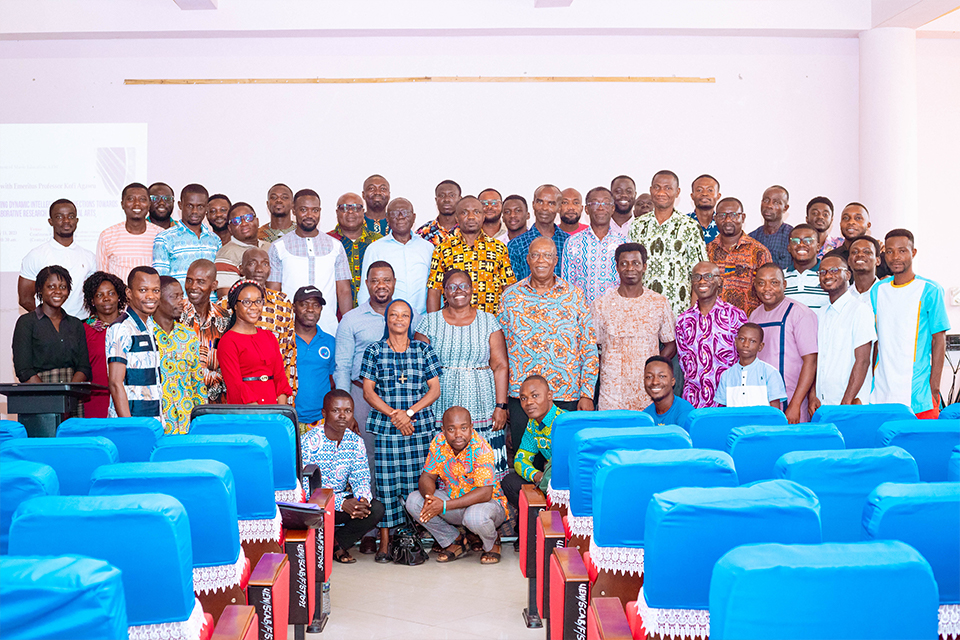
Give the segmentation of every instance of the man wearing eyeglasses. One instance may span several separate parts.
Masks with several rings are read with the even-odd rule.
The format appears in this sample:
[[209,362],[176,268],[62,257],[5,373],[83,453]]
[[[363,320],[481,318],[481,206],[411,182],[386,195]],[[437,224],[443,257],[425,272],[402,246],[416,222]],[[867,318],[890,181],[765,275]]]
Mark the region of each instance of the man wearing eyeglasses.
[[586,211],[591,224],[586,230],[571,237],[565,244],[561,262],[561,276],[573,286],[580,288],[583,292],[588,306],[609,289],[619,286],[620,282],[616,267],[615,254],[617,247],[626,242],[627,238],[610,226],[615,204],[612,193],[604,187],[595,187],[587,193]]
[[184,285],[188,269],[193,262],[201,259],[214,260],[221,246],[221,239],[203,224],[207,216],[208,194],[206,188],[198,184],[188,184],[181,191],[179,205],[181,218],[169,229],[160,232],[154,240],[153,251],[153,266],[160,275],[170,275]]
[[787,298],[802,303],[811,309],[816,310],[829,303],[829,295],[822,289],[819,275],[820,263],[818,258],[819,238],[817,229],[811,225],[804,223],[794,226],[790,233],[788,250],[792,260],[792,265],[785,270],[785,294]]
[[709,260],[720,268],[723,279],[723,286],[718,294],[722,300],[737,307],[749,315],[760,303],[752,284],[758,267],[773,261],[770,252],[766,247],[743,232],[744,213],[742,204],[737,198],[727,197],[717,203],[714,217],[718,230],[718,237],[706,246]]
[[[363,184],[363,200],[366,205],[366,213],[363,219],[366,229],[379,237],[386,235],[389,231],[388,223],[386,217],[386,208],[390,200],[390,184],[382,175],[374,174],[367,178]],[[353,295],[356,299],[356,289]]]
[[677,350],[684,379],[682,397],[696,408],[713,407],[718,406],[714,399],[721,374],[738,361],[735,340],[740,327],[747,322],[747,313],[720,298],[720,293],[725,284],[719,266],[711,262],[701,262],[694,266],[691,276],[691,286],[697,301],[693,306],[678,317],[675,331]]
[[37,274],[46,266],[57,265],[64,267],[70,275],[73,282],[70,294],[62,306],[62,312],[84,320],[89,315],[84,305],[83,283],[96,269],[96,258],[93,253],[73,241],[78,222],[77,207],[68,199],[59,199],[51,204],[49,211],[49,223],[53,231],[53,237],[49,240],[29,251],[23,258],[17,287],[20,306],[29,312],[36,310],[35,283]]
[[[338,198],[336,212],[338,222],[334,229],[327,234],[342,243],[348,259],[352,276],[351,284],[353,308],[357,307],[357,298],[361,283],[361,269],[364,255],[368,246],[383,236],[379,232],[371,231],[364,213],[364,201],[359,195],[352,193],[347,193]],[[370,183],[380,176],[372,176],[365,184],[365,196],[367,187],[376,186],[376,182]],[[389,184],[387,188],[389,193]]]
[[148,217],[148,221],[164,229],[168,229],[173,225],[172,217],[174,210],[175,195],[173,189],[165,183],[161,182],[155,182],[148,189],[150,204],[150,213]]
[[223,245],[216,255],[215,259],[218,286],[217,292],[220,299],[225,299],[229,288],[240,279],[240,266],[244,253],[250,248],[269,248],[269,243],[258,239],[258,218],[251,205],[244,202],[239,202],[232,205],[229,210],[227,222],[231,237],[230,241]]

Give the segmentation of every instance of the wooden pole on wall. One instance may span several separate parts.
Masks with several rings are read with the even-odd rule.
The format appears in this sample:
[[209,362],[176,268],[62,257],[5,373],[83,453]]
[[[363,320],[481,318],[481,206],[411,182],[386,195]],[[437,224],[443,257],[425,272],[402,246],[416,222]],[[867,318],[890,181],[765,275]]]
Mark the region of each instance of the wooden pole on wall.
[[479,77],[435,76],[418,77],[343,78],[239,78],[217,79],[125,79],[124,85],[218,85],[241,84],[360,84],[437,82],[446,83],[573,83],[590,82],[615,83],[715,83],[715,78],[687,77],[576,76],[501,76]]

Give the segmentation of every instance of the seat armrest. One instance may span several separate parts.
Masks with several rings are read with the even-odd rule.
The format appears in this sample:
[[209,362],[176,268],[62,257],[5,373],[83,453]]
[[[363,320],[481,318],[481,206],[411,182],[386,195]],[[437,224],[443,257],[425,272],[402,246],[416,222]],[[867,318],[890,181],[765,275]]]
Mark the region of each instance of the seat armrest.
[[254,606],[242,605],[228,605],[224,609],[212,635],[211,640],[258,640],[258,618]]
[[598,597],[591,600],[588,622],[588,631],[587,636],[588,640],[632,640],[633,636],[621,600],[617,597]]
[[290,567],[286,554],[277,553],[265,553],[261,558],[252,572],[248,587],[248,603],[255,608],[258,619],[258,634],[260,640],[286,637],[289,615]]
[[519,499],[519,527],[520,549],[520,567],[522,574],[525,578],[533,578],[537,576],[536,559],[536,528],[537,514],[546,508],[546,497],[534,484],[526,484],[521,487]]

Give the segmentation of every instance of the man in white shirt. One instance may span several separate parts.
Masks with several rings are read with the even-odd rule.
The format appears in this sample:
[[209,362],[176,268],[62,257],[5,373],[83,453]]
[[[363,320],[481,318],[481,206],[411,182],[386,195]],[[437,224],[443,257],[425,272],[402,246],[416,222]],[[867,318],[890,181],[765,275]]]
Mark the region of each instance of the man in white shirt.
[[819,405],[868,404],[872,383],[869,375],[873,344],[876,339],[875,321],[871,305],[860,304],[851,294],[848,283],[849,267],[840,256],[826,256],[820,263],[819,277],[821,286],[829,295],[829,303],[816,310],[818,318],[818,339],[819,355],[817,363],[816,392],[810,407],[811,415]]
[[[426,314],[427,281],[430,273],[431,259],[435,248],[432,243],[411,232],[416,219],[413,205],[406,198],[396,198],[387,205],[387,220],[390,230],[388,235],[370,244],[365,253],[360,278],[366,282],[369,265],[381,260],[390,264],[396,274],[396,283],[393,299],[402,299],[409,303],[416,314]],[[358,293],[358,304],[361,305],[369,300],[369,291],[363,287]]]
[[848,263],[852,272],[854,283],[849,289],[851,295],[862,303],[872,306],[870,299],[870,292],[879,280],[877,272],[881,262],[882,247],[879,241],[870,236],[864,235],[855,238],[850,241]]
[[62,307],[64,313],[82,319],[90,315],[84,306],[83,283],[96,269],[96,258],[94,253],[80,246],[73,241],[78,222],[76,206],[70,200],[61,199],[53,202],[49,209],[49,223],[53,230],[53,238],[34,248],[23,258],[18,283],[18,296],[20,305],[27,311],[34,311],[36,307],[35,286],[36,277],[40,270],[51,265],[58,265],[64,267],[70,275],[73,282],[70,294]]

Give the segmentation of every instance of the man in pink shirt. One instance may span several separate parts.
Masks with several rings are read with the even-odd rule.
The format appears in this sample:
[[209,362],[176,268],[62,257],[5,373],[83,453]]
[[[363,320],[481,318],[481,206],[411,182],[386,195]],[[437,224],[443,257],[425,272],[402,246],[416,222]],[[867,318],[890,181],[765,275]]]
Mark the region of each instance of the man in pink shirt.
[[125,221],[108,227],[102,231],[98,239],[96,251],[97,269],[111,273],[125,281],[132,268],[139,266],[153,266],[153,244],[158,233],[162,231],[160,227],[147,221],[147,217],[150,213],[150,200],[148,188],[140,183],[132,183],[124,187],[121,196],[121,203],[125,216]]

